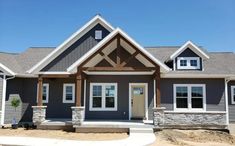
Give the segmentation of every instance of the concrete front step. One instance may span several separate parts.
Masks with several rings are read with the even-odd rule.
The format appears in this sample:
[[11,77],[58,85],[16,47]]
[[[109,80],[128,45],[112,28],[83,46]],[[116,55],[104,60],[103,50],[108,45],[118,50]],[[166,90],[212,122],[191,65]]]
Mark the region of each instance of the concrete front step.
[[137,133],[153,133],[153,128],[130,128],[129,130],[130,134]]

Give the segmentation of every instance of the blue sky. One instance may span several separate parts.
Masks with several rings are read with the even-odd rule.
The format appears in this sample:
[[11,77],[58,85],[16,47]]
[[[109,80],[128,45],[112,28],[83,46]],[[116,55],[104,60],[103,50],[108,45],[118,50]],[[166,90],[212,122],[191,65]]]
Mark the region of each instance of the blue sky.
[[99,13],[109,22],[115,27],[119,27],[129,34],[133,38],[143,46],[180,46],[188,40],[192,41],[196,44],[204,47],[209,51],[231,51],[235,52],[235,0],[148,0],[87,0],[30,0],[0,0],[0,51],[7,52],[21,52],[30,47],[52,47],[57,46],[94,16]]

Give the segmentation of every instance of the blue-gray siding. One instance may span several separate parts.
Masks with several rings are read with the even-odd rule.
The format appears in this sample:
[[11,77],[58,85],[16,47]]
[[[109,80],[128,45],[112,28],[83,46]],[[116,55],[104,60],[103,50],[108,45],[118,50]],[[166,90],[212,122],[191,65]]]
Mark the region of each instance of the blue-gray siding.
[[[129,83],[148,83],[148,115],[149,119],[152,119],[152,115],[153,115],[152,111],[153,105],[153,80],[152,76],[137,76],[139,75],[127,76],[122,75],[120,76],[113,76],[111,75],[105,76],[99,75],[101,76],[89,76],[88,79],[86,89],[86,119],[113,119],[124,120],[128,120],[129,116]],[[102,83],[117,83],[118,93],[118,98],[117,111],[89,111],[89,102],[90,92],[89,94],[90,88],[90,84],[91,82]]]
[[228,97],[229,111],[229,121],[231,122],[235,122],[235,104],[232,104],[231,100],[232,100],[231,90],[231,86],[235,86],[235,81],[230,81],[228,84]]
[[95,26],[83,36],[79,39],[72,45],[68,48],[61,54],[57,57],[44,68],[43,67],[42,71],[66,71],[66,69],[81,57],[92,48],[101,40],[96,40],[95,37],[95,30],[102,30],[102,36],[103,38],[107,36],[110,32],[101,25],[99,24],[98,24]]
[[173,93],[174,93],[173,89],[173,85],[176,84],[205,84],[206,86],[206,110],[209,111],[225,111],[225,105],[224,86],[224,79],[161,79],[161,105],[165,107],[166,107],[167,110],[173,110],[173,100],[174,96]]

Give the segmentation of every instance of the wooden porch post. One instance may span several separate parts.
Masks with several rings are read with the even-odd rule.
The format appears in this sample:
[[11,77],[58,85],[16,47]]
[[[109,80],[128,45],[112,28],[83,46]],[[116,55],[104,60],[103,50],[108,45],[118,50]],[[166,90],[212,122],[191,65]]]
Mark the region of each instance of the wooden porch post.
[[160,107],[161,103],[161,98],[160,83],[160,67],[158,67],[155,72],[155,77],[156,85],[155,89],[156,88],[155,90],[156,94],[156,106],[159,107]]
[[37,106],[42,106],[42,93],[43,83],[43,79],[40,75],[38,78],[38,102]]
[[77,69],[76,84],[76,106],[79,107],[81,106],[81,93],[82,89],[81,91],[82,85],[82,72],[81,68],[78,67]]

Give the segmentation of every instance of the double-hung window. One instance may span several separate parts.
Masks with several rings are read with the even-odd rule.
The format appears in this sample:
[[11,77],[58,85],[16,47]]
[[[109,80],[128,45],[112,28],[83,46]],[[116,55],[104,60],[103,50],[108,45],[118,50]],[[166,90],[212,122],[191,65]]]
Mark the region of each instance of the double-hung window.
[[200,58],[198,57],[177,57],[177,69],[200,69]]
[[205,86],[204,84],[174,84],[174,109],[177,110],[205,110],[206,103]]
[[116,111],[117,109],[117,83],[91,83],[90,86],[90,105],[89,107],[90,111]]
[[74,103],[75,101],[75,84],[64,84],[63,87],[63,103]]
[[231,104],[235,104],[235,86],[231,86]]
[[[49,99],[49,84],[48,83],[44,83],[43,85],[42,92],[42,103],[48,103]],[[37,90],[39,88],[37,84]],[[37,103],[38,101],[38,96],[37,97]],[[38,94],[38,90],[37,93]]]

